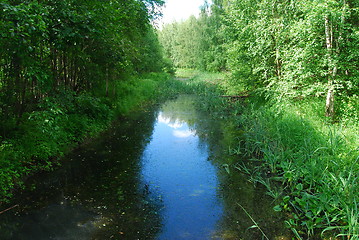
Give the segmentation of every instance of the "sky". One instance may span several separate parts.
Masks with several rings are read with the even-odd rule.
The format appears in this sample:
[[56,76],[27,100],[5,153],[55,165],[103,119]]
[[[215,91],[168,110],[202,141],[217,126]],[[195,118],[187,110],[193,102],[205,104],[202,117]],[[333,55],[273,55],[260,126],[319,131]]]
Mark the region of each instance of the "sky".
[[204,5],[204,0],[166,0],[165,7],[164,5],[163,12],[163,17],[161,21],[159,21],[163,24],[166,23],[170,23],[170,22],[183,20],[187,19],[189,16],[193,15],[198,16],[200,12],[200,6]]

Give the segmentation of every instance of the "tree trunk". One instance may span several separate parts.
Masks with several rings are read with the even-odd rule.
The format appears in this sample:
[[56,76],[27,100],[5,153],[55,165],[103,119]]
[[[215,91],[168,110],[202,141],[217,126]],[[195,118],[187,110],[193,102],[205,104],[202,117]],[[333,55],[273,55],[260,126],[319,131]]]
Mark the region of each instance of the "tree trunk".
[[327,93],[326,104],[325,113],[327,117],[333,118],[334,116],[334,81],[336,73],[336,66],[333,66],[333,55],[332,57],[333,51],[333,30],[332,25],[329,20],[329,16],[327,15],[326,14],[324,21],[325,19],[325,24],[326,46],[327,50],[328,66],[328,89]]
[[334,115],[334,91],[333,89],[329,89],[327,94],[326,103],[326,117],[333,117]]

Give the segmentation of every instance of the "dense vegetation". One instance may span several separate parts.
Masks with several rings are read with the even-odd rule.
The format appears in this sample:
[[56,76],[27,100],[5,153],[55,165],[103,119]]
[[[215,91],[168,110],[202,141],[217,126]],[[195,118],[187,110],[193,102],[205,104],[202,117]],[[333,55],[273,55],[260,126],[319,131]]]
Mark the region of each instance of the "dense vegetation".
[[[212,94],[204,93],[212,104],[204,104],[213,114],[226,115],[237,123],[238,141],[230,146],[230,150],[234,155],[238,155],[237,161],[227,163],[232,168],[247,173],[252,182],[264,184],[276,201],[275,210],[282,211],[288,215],[286,223],[298,238],[318,239],[333,236],[344,239],[358,239],[359,233],[358,191],[359,129],[359,74],[358,70],[359,58],[359,21],[358,2],[345,0],[286,1],[248,0],[217,0],[210,6],[205,4],[199,17],[193,17],[183,22],[177,22],[164,26],[158,36],[165,49],[165,53],[173,62],[176,67],[214,71],[223,70],[228,74],[225,79],[213,80],[206,84],[215,85],[222,90],[222,97],[216,97]],[[202,82],[196,76],[194,82]]]
[[[274,209],[287,214],[287,225],[298,238],[324,238],[328,235],[346,239],[359,239],[358,183],[359,109],[359,2],[352,0],[283,0],[279,1],[257,0],[214,0],[212,5],[205,3],[198,18],[192,17],[185,21],[166,25],[157,33],[150,24],[158,15],[157,9],[164,3],[160,0],[122,0],[102,1],[64,0],[26,1],[2,0],[0,7],[0,204],[10,198],[14,190],[19,188],[26,177],[35,172],[51,168],[58,163],[57,159],[76,144],[104,130],[118,114],[123,114],[160,95],[174,93],[188,83],[168,81],[168,75],[154,72],[172,72],[172,62],[175,67],[227,73],[224,79],[221,74],[198,74],[189,82],[191,91],[195,91],[202,96],[201,107],[211,111],[213,117],[231,119],[237,141],[228,141],[230,153],[235,157],[225,166],[232,172],[239,171],[247,173],[252,182],[264,184],[275,201]],[[178,77],[188,77],[184,70]],[[167,88],[165,93],[160,91],[161,86]]]
[[19,186],[26,176],[40,170],[52,168],[54,161],[76,143],[80,142],[106,128],[115,115],[125,113],[142,102],[153,97],[154,91],[165,76],[146,74],[152,72],[162,72],[163,68],[170,69],[163,61],[161,49],[151,23],[159,13],[155,10],[164,3],[159,0],[99,1],[57,0],[35,1],[29,0],[25,1],[5,0],[0,3],[0,164],[0,203],[12,195],[14,187]]
[[251,1],[217,0],[211,7],[205,5],[199,18],[192,17],[184,22],[169,24],[164,27],[159,36],[165,50],[166,55],[172,59],[176,67],[187,68],[194,68],[211,71],[226,70],[231,72],[230,86],[240,88],[244,91],[255,91],[275,101],[286,99],[301,99],[307,97],[324,97],[327,103],[326,110],[327,116],[334,117],[336,112],[354,117],[358,99],[358,64],[359,51],[357,47],[359,42],[358,27],[359,14],[357,1],[334,1],[330,0],[302,1]]

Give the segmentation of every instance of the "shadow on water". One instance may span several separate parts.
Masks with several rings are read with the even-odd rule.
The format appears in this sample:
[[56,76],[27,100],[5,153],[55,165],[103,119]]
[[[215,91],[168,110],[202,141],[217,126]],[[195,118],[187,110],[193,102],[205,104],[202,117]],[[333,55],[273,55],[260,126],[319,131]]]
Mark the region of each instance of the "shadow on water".
[[228,141],[234,141],[236,135],[230,127],[230,123],[211,120],[209,114],[197,111],[194,103],[197,99],[191,96],[181,96],[175,100],[164,103],[159,109],[135,114],[131,118],[119,120],[109,131],[91,144],[84,145],[67,156],[63,165],[59,170],[37,176],[29,181],[30,190],[15,198],[12,205],[18,203],[19,207],[0,215],[0,239],[170,239],[262,239],[263,236],[257,228],[250,228],[254,224],[239,206],[238,202],[247,210],[270,239],[289,239],[281,217],[272,210],[271,199],[265,194],[265,190],[248,182],[246,177],[238,173],[229,173],[221,167],[232,157],[228,155]]
[[18,208],[0,215],[0,239],[112,239],[153,239],[161,226],[161,220],[157,213],[161,203],[145,201],[147,197],[140,181],[140,161],[143,150],[150,139],[156,115],[153,110],[146,112],[140,113],[128,119],[121,119],[106,133],[97,140],[74,151],[66,157],[63,167],[55,172],[45,173],[30,180],[29,187],[36,186],[35,190],[26,192],[14,200],[14,204],[19,204]]

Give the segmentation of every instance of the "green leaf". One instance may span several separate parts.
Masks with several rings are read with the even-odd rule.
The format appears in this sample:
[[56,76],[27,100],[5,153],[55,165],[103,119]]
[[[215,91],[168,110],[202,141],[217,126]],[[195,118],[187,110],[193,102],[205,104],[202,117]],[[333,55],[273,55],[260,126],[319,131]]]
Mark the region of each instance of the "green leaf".
[[279,205],[275,205],[277,206],[273,207],[274,211],[278,212],[282,211],[282,207]]
[[300,183],[296,185],[296,189],[298,189],[300,191],[304,190],[303,189],[303,185],[304,184]]

